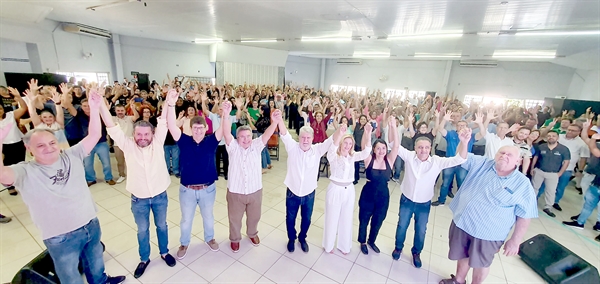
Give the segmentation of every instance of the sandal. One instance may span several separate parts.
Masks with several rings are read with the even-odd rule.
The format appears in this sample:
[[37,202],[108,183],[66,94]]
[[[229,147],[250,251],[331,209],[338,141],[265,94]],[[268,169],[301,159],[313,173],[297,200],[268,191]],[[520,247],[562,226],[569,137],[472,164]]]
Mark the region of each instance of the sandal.
[[443,279],[438,283],[441,284],[466,284],[466,282],[464,283],[460,283],[456,280],[455,275],[451,274],[451,278],[449,279]]

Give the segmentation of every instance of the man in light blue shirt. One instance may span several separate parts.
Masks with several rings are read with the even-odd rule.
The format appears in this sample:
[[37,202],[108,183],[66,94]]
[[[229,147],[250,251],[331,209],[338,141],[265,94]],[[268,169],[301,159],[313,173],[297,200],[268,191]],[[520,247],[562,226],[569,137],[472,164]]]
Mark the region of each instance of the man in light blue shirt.
[[[453,215],[453,220],[450,227],[449,238],[450,249],[449,254],[449,259],[458,261],[456,276],[451,275],[451,279],[443,279],[440,284],[460,284],[464,283],[469,270],[473,268],[473,283],[482,283],[488,275],[494,256],[504,244],[504,255],[513,256],[517,254],[523,237],[530,223],[530,218],[538,218],[536,196],[529,180],[517,169],[521,158],[519,148],[514,146],[504,146],[499,149],[494,160],[470,154],[466,162],[461,165],[468,173],[461,187],[450,205]],[[510,238],[504,243],[513,225],[515,229]]]

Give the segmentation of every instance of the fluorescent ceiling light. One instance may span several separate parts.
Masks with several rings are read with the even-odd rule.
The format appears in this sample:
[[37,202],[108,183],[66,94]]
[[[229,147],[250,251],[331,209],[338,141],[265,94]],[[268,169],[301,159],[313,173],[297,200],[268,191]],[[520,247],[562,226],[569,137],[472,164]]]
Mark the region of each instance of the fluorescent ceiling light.
[[406,35],[390,35],[386,38],[389,40],[413,39],[419,39],[440,38],[453,38],[462,37],[464,33],[448,33],[444,34],[426,34]]
[[557,56],[551,55],[553,56],[541,55],[504,55],[506,56],[500,55],[493,55],[492,58],[501,58],[508,59],[506,58],[519,59],[553,59]]
[[492,57],[495,58],[505,58],[526,59],[551,59],[556,57],[556,50],[499,50],[495,51]]
[[195,43],[199,44],[206,43],[219,43],[224,41],[221,39],[195,39],[194,42]]
[[460,58],[463,56],[460,54],[435,54],[419,53],[415,53],[414,58]]
[[366,57],[373,58],[389,58],[390,56],[390,54],[389,53],[385,54],[384,53],[378,54],[367,54],[355,53],[354,52],[353,57],[357,57],[368,58]]
[[334,37],[324,38],[326,37],[319,38],[303,37],[302,36],[301,41],[308,42],[329,42],[334,41],[341,42],[350,41],[353,39],[350,37]]
[[517,36],[562,36],[583,35],[600,35],[600,31],[598,30],[593,30],[589,31],[560,31],[538,32],[533,32],[521,31],[516,33]]
[[268,43],[277,42],[277,39],[264,39],[260,40],[241,40],[242,43]]

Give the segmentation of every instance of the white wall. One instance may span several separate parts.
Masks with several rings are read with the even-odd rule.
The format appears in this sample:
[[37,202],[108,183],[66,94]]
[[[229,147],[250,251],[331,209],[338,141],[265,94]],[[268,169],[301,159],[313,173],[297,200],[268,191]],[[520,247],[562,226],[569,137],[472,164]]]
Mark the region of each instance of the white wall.
[[213,45],[216,50],[216,61],[224,62],[241,63],[256,65],[260,65],[284,67],[288,56],[288,51],[263,48],[224,43],[220,43]]
[[589,100],[600,101],[600,70],[590,70],[585,78],[585,82],[584,82],[580,94],[568,94],[571,95],[567,98],[574,99]]
[[575,69],[550,63],[522,62],[499,62],[497,68],[484,68],[460,67],[458,61],[454,61],[448,87],[449,92],[453,91],[461,98],[465,95],[473,95],[510,98],[531,99],[542,99],[546,97],[565,96],[569,90]]
[[312,58],[296,56],[289,56],[285,66],[285,81],[292,81],[292,84],[297,85],[307,85],[311,87],[318,87],[320,78],[321,68],[321,59]]
[[172,42],[126,36],[121,35],[120,38],[123,72],[127,78],[131,78],[131,71],[135,71],[149,74],[150,80],[156,80],[159,82],[166,78],[167,72],[172,78],[177,75],[182,75],[198,77],[215,77],[215,72],[214,67],[209,61],[209,46],[201,45]]
[[[338,65],[335,60],[327,60],[325,76],[325,88],[329,88],[331,84],[339,85],[368,87],[371,89],[381,89],[382,91],[387,88],[400,89],[409,88],[410,90],[427,91],[439,91],[443,89],[443,82],[446,65],[446,61],[411,61],[389,60],[363,60],[363,65]],[[388,80],[384,81],[379,80],[383,76],[387,76]]]
[[[30,64],[27,50],[26,43],[4,39],[0,38],[0,57],[4,59],[0,63],[0,85],[6,85],[5,77],[4,76],[4,72],[29,73],[33,72]],[[18,59],[24,61],[8,61],[5,59]]]

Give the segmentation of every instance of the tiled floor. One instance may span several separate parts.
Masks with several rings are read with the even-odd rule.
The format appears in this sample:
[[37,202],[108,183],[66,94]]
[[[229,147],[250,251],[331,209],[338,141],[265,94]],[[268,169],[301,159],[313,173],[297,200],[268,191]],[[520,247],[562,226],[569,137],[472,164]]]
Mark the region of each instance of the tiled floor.
[[[403,254],[401,261],[393,261],[391,255],[394,245],[395,229],[398,218],[399,199],[401,194],[398,184],[390,182],[391,200],[390,208],[377,242],[382,252],[378,254],[361,255],[357,241],[353,243],[352,252],[348,255],[324,253],[321,247],[325,190],[328,184],[328,178],[320,178],[309,237],[310,253],[303,253],[298,246],[293,254],[286,251],[287,240],[285,228],[285,194],[286,154],[282,145],[282,160],[273,162],[274,168],[263,176],[263,212],[259,227],[260,246],[254,247],[246,237],[238,253],[232,253],[229,248],[227,215],[225,195],[226,183],[222,178],[217,183],[218,190],[214,212],[215,220],[215,236],[221,247],[221,251],[212,253],[203,242],[202,221],[198,211],[194,221],[192,242],[187,256],[174,267],[169,267],[159,258],[155,233],[151,231],[152,261],[144,275],[138,279],[133,278],[132,273],[139,261],[135,224],[130,209],[130,199],[124,183],[113,186],[101,183],[90,187],[98,207],[98,215],[103,231],[102,239],[106,246],[105,260],[107,273],[114,275],[127,275],[127,283],[355,283],[436,283],[443,277],[455,272],[455,262],[447,259],[448,245],[447,234],[452,215],[447,206],[432,208],[424,250],[422,254],[423,266],[420,270],[413,267],[411,255]],[[0,225],[0,283],[8,283],[19,269],[42,251],[44,247],[38,230],[31,221],[27,208],[19,197],[8,196],[7,191],[0,193],[0,213],[15,217],[11,223]],[[592,239],[599,233],[590,230],[595,221],[595,212],[583,231],[564,227],[559,223],[578,213],[583,200],[570,185],[562,202],[564,212],[557,212],[557,219],[550,218],[540,211],[540,218],[532,221],[526,238],[539,234],[547,234],[594,265],[600,268],[600,244]],[[544,283],[541,279],[517,257],[505,257],[499,254],[494,261],[487,283]],[[178,181],[173,177],[168,192],[170,199],[168,214],[170,248],[173,255],[179,245],[180,230],[178,225],[181,217],[178,199]],[[412,223],[408,233],[405,252],[412,246],[413,231]],[[354,240],[357,234],[358,206],[354,213]],[[364,177],[356,187],[358,197],[364,183]]]

